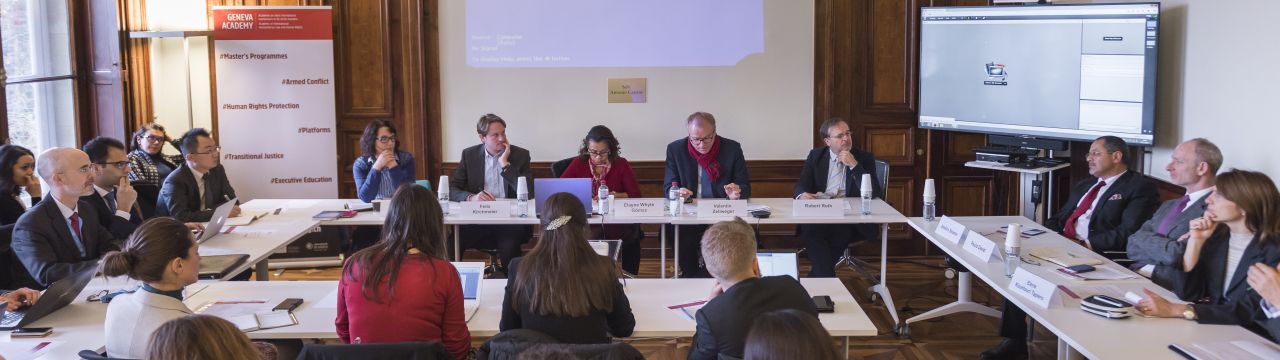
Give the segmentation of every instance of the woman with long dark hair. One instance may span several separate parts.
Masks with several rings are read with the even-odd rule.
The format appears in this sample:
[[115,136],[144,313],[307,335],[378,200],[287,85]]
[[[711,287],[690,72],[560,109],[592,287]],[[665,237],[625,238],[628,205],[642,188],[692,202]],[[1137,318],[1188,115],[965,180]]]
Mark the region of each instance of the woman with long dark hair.
[[0,149],[0,225],[14,224],[22,214],[26,211],[27,207],[20,199],[21,192],[25,190],[30,195],[32,204],[39,202],[42,194],[40,183],[35,174],[34,154],[29,150],[17,145],[2,145]]
[[346,262],[339,282],[336,325],[338,335],[345,343],[376,343],[418,341],[440,341],[457,359],[467,358],[471,342],[464,312],[463,290],[458,271],[445,257],[445,231],[442,212],[433,190],[407,183],[397,190],[389,203],[380,241],[352,255]]
[[564,343],[608,343],[612,337],[629,337],[634,330],[635,320],[622,285],[618,280],[620,274],[611,259],[598,255],[587,242],[587,225],[586,210],[577,198],[567,193],[556,193],[547,198],[542,221],[542,236],[536,246],[524,257],[514,259],[509,267],[508,279],[502,307],[500,327],[503,331],[520,328],[536,330],[548,334]]

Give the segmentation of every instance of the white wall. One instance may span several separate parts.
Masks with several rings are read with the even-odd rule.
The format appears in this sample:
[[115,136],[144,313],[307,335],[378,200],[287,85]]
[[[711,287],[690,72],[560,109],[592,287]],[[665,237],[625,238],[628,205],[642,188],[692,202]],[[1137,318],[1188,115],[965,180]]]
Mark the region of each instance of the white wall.
[[[186,58],[183,49],[183,40],[179,38],[152,39],[151,52],[152,102],[156,121],[165,127],[170,136],[177,137],[188,129],[188,107],[193,111],[195,127],[211,128],[210,65],[208,59],[209,44],[206,38],[191,38],[190,43],[191,91],[192,105],[187,102]],[[146,6],[148,25],[152,31],[194,30],[208,30],[206,4],[204,0],[166,0],[162,1],[147,1]]]
[[[1280,159],[1274,156],[1270,142],[1280,136],[1280,87],[1280,41],[1275,38],[1280,32],[1280,22],[1273,17],[1280,12],[1280,1],[1269,0],[1161,0],[1161,15],[1156,142],[1148,171],[1149,175],[1168,180],[1168,173],[1164,170],[1173,147],[1187,139],[1204,136],[1222,148],[1225,159],[1224,169],[1238,168],[1262,171],[1280,180]],[[1059,3],[1115,2],[1108,1],[1063,1]]]

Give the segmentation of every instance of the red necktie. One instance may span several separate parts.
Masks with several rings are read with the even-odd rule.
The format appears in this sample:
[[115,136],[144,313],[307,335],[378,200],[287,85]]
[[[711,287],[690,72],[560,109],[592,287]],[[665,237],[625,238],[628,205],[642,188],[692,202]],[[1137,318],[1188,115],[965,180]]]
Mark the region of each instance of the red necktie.
[[70,217],[70,222],[74,232],[75,232],[75,236],[78,240],[82,238],[81,234],[80,219],[77,212],[73,212]]
[[1067,219],[1064,225],[1063,231],[1064,235],[1070,239],[1077,239],[1076,225],[1077,219],[1085,213],[1093,204],[1094,200],[1097,196],[1100,189],[1106,185],[1105,181],[1099,181],[1085,196],[1076,208]]

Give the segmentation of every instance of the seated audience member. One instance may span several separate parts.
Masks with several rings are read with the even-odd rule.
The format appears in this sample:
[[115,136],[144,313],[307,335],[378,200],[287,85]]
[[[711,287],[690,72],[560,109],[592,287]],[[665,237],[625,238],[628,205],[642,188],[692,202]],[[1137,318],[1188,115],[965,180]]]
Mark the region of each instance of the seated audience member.
[[224,360],[231,359],[246,360],[250,359],[273,360],[277,358],[275,349],[269,343],[253,342],[231,322],[212,315],[189,315],[170,320],[157,328],[151,336],[150,344],[146,349],[146,360]]
[[358,197],[365,202],[370,202],[376,199],[390,199],[400,185],[414,182],[415,166],[413,154],[400,150],[395,127],[390,120],[379,119],[371,121],[366,127],[360,139],[361,154],[353,164],[353,174],[356,184]]
[[1270,266],[1260,263],[1256,263],[1249,267],[1247,282],[1256,292],[1257,296],[1251,297],[1249,301],[1257,300],[1262,309],[1255,317],[1255,321],[1258,326],[1266,330],[1268,337],[1274,342],[1280,343],[1280,268]]
[[[493,114],[486,114],[478,120],[476,130],[482,143],[463,150],[460,162],[450,180],[450,197],[452,201],[492,201],[500,199],[515,199],[519,177],[526,177],[530,201],[534,198],[534,183],[530,166],[530,156],[527,150],[509,143],[506,133],[507,124],[503,118]],[[532,236],[532,227],[523,225],[461,225],[460,230],[461,250],[472,249],[497,249],[500,262],[498,269],[504,273],[513,259],[521,254],[521,246]]]
[[90,219],[97,219],[98,215],[95,208],[80,201],[81,197],[92,193],[95,170],[85,152],[72,148],[52,148],[41,153],[37,160],[37,170],[40,176],[51,188],[47,199],[37,204],[19,218],[13,229],[12,249],[14,254],[26,268],[36,283],[43,287],[83,270],[96,266],[98,259],[107,252],[117,248],[118,244],[108,230]]
[[709,301],[695,314],[696,330],[689,353],[689,359],[742,358],[750,324],[765,313],[779,310],[792,309],[817,318],[818,313],[808,293],[797,280],[789,276],[760,277],[756,261],[756,243],[752,229],[742,218],[718,223],[708,229],[701,240],[701,251],[708,270],[715,280]]
[[[1155,184],[1143,174],[1129,170],[1126,162],[1129,157],[1128,146],[1123,140],[1113,136],[1102,136],[1092,143],[1086,158],[1090,177],[1076,183],[1071,189],[1069,199],[1054,215],[1044,222],[1045,227],[1100,254],[1125,250],[1128,238],[1140,228],[1141,224],[1151,218],[1159,203]],[[1007,300],[1003,304],[1000,334],[1005,339],[995,347],[981,353],[981,359],[1018,359],[1027,357],[1027,329],[1026,312]]]
[[118,295],[108,304],[105,322],[106,348],[108,356],[119,358],[141,358],[145,355],[152,332],[167,321],[188,315],[193,312],[183,303],[183,289],[198,280],[200,257],[197,252],[198,247],[190,230],[183,224],[171,218],[156,218],[144,222],[131,236],[121,251],[114,251],[104,256],[100,271],[106,277],[126,276],[144,283],[137,291]]
[[626,337],[632,334],[635,324],[635,319],[622,284],[617,280],[620,274],[612,260],[599,255],[591,248],[586,239],[587,227],[586,210],[577,198],[567,193],[558,193],[548,197],[542,220],[543,235],[529,254],[512,262],[502,306],[500,330],[523,329],[535,330],[551,336],[564,343],[585,344],[611,342],[611,337]]
[[341,340],[346,343],[380,343],[418,341],[437,341],[443,344],[455,358],[465,359],[470,351],[471,339],[466,322],[462,284],[457,270],[445,257],[445,232],[442,211],[433,191],[410,183],[400,186],[389,203],[382,238],[379,242],[354,254],[345,264],[338,286],[336,329]]
[[1202,216],[1208,194],[1212,193],[1216,182],[1216,174],[1224,159],[1217,146],[1203,138],[1195,138],[1179,144],[1173,151],[1170,162],[1166,167],[1172,183],[1184,187],[1187,195],[1164,202],[1149,220],[1145,222],[1139,230],[1129,237],[1127,245],[1128,258],[1134,260],[1133,269],[1166,289],[1174,290],[1180,287],[1186,276],[1181,262],[1186,246],[1185,239],[1190,221]]
[[17,145],[2,145],[0,149],[0,225],[7,225],[16,223],[19,217],[26,211],[27,207],[20,198],[21,192],[25,190],[30,196],[32,205],[40,202],[42,192],[40,183],[35,174],[35,163],[33,153],[29,150]]
[[[592,178],[592,196],[597,198],[599,185],[606,185],[612,195],[619,198],[638,198],[642,196],[635,173],[627,160],[621,156],[619,142],[610,129],[602,125],[598,125],[591,128],[583,140],[578,155],[561,174],[560,178]],[[623,240],[618,254],[623,271],[633,274],[638,274],[641,256],[640,242],[643,237],[638,224],[611,224],[603,226],[603,231],[598,227],[591,227],[591,239]]]
[[1183,270],[1188,273],[1186,283],[1177,296],[1194,301],[1208,299],[1190,304],[1175,304],[1146,289],[1146,298],[1136,305],[1137,310],[1151,316],[1188,319],[1204,324],[1241,325],[1264,336],[1268,333],[1254,321],[1257,313],[1262,311],[1261,304],[1251,295],[1252,289],[1246,284],[1249,268],[1256,264],[1273,267],[1280,263],[1280,220],[1280,193],[1272,180],[1260,172],[1232,170],[1219,175],[1216,189],[1208,198],[1204,217],[1192,220],[1183,260]]
[[[184,222],[208,222],[217,206],[231,200],[236,199],[236,194],[226,175],[225,170],[220,164],[220,149],[205,129],[197,128],[189,131],[180,139],[180,143],[185,162],[165,179],[161,188],[156,211],[157,216],[169,216]],[[233,217],[239,215],[241,209],[236,205],[229,216]]]
[[755,320],[747,337],[743,360],[801,359],[824,360],[835,360],[842,357],[838,355],[833,346],[832,337],[815,317],[795,309],[785,309],[764,314]]
[[112,138],[98,137],[86,143],[82,148],[98,171],[94,181],[93,193],[83,196],[81,200],[96,209],[99,218],[87,220],[97,221],[99,225],[108,229],[116,239],[126,239],[142,221],[143,216],[136,206],[137,194],[126,178],[130,170],[123,143]]
[[[830,118],[822,124],[819,131],[827,146],[814,149],[808,155],[794,189],[796,199],[828,199],[860,196],[862,174],[871,175],[874,198],[883,198],[884,190],[878,182],[874,156],[870,153],[853,147],[852,134],[846,121],[840,118]],[[851,241],[880,238],[880,225],[854,224],[807,224],[798,226],[799,237],[803,240],[811,265],[809,277],[835,277],[835,265]]]
[[139,188],[138,204],[144,217],[154,216],[160,187],[165,179],[185,161],[181,155],[167,155],[163,153],[164,145],[172,141],[165,131],[164,127],[156,123],[149,123],[142,125],[132,136],[132,148],[128,155],[130,171],[128,175],[131,185]]
[[26,288],[22,288],[12,291],[0,291],[0,304],[3,304],[3,309],[9,311],[13,311],[28,307],[35,304],[39,299],[41,292]]
[[[716,120],[713,115],[705,112],[695,112],[686,118],[688,136],[674,141],[667,146],[665,161],[666,166],[663,184],[663,198],[675,184],[682,198],[728,199],[733,200],[750,198],[751,188],[746,163],[741,146],[738,142],[718,135]],[[707,228],[706,224],[679,226],[680,252],[684,254],[698,254],[699,242]],[[682,277],[709,277],[707,270],[701,265],[702,259],[698,256],[680,256],[679,271]]]

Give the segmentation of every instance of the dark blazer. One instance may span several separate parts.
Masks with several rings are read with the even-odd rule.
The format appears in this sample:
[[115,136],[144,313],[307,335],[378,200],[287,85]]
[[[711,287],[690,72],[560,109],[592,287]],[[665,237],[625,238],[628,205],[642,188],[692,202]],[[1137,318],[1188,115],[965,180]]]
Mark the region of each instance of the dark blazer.
[[[450,179],[450,200],[459,202],[466,201],[469,196],[484,190],[486,161],[485,156],[484,144],[479,144],[463,150],[461,160]],[[511,153],[508,158],[509,164],[502,172],[502,178],[505,183],[506,194],[492,194],[496,197],[505,198],[515,198],[518,178],[522,176],[526,177],[530,200],[534,194],[534,183],[530,166],[531,159],[528,150],[512,145],[510,149]]]
[[[157,203],[156,216],[169,216],[183,222],[206,222],[210,220],[217,206],[237,197],[235,192],[227,177],[223,165],[218,165],[205,174],[205,198],[201,199],[195,177],[190,168],[184,163],[164,180]],[[201,210],[201,200],[206,210]]]
[[[1230,232],[1226,225],[1221,225],[1202,247],[1199,261],[1187,276],[1186,285],[1176,291],[1179,297],[1188,301],[1208,299],[1204,304],[1191,304],[1197,314],[1197,322],[1205,324],[1241,325],[1266,337],[1266,331],[1253,321],[1261,311],[1260,304],[1249,294],[1254,292],[1247,284],[1247,269],[1255,263],[1263,263],[1274,268],[1280,261],[1280,238],[1274,238],[1268,241],[1255,237],[1246,248],[1236,269],[1226,269]],[[1226,279],[1226,271],[1234,271],[1233,276],[1225,294],[1223,290]]]
[[101,196],[95,191],[94,193],[81,197],[79,201],[83,204],[86,203],[94,208],[99,216],[95,219],[99,225],[108,229],[114,238],[122,241],[126,240],[141,223],[144,219],[137,205],[127,211],[131,214],[129,221],[115,215],[115,211],[109,209],[105,198]]
[[[795,186],[793,197],[797,197],[802,193],[814,193],[826,191],[831,158],[829,147],[820,147],[810,151],[805,161],[804,166]],[[850,150],[858,164],[854,168],[845,170],[845,196],[856,197],[860,196],[860,182],[863,174],[869,174],[872,180],[873,198],[883,198],[884,190],[877,179],[874,156],[868,152],[855,148]]]
[[[18,219],[26,210],[16,197],[8,194],[0,194],[0,225],[7,225],[16,223]],[[36,197],[31,200],[33,204],[40,203],[40,197]]]
[[[1254,326],[1255,326],[1266,331],[1260,334],[1268,338],[1273,342],[1280,343],[1280,318],[1268,318],[1264,311],[1257,311],[1254,321]],[[1249,291],[1250,295],[1247,300],[1256,304],[1260,303],[1262,297],[1254,291]],[[1272,304],[1273,307],[1278,305]]]
[[[741,146],[738,142],[718,135],[716,140],[720,142],[717,159],[720,165],[720,178],[714,182],[711,191],[715,198],[728,198],[723,187],[730,183],[736,183],[741,189],[741,199],[748,199],[752,193],[746,163]],[[666,165],[663,183],[663,198],[669,192],[672,182],[677,182],[679,186],[697,192],[700,169],[697,162],[688,152],[688,138],[682,138],[672,142],[667,146],[665,163]]]
[[1128,238],[1127,247],[1127,256],[1141,264],[1155,265],[1151,280],[1162,287],[1172,290],[1178,287],[1186,279],[1186,274],[1182,269],[1182,261],[1187,243],[1177,240],[1189,232],[1189,222],[1204,215],[1205,201],[1212,192],[1195,201],[1188,204],[1184,210],[1175,218],[1167,233],[1162,234],[1157,231],[1160,224],[1182,199],[1181,197],[1164,202],[1148,221],[1144,222],[1140,229]]
[[722,355],[737,358],[743,358],[746,338],[754,320],[763,314],[773,311],[785,309],[796,309],[812,315],[817,319],[818,313],[809,295],[799,282],[786,275],[748,279],[736,284],[708,302],[696,314],[696,331],[689,354],[688,359],[713,360]]
[[[81,256],[66,221],[51,195],[46,197],[20,218],[15,226],[12,246],[15,254],[40,286],[47,286],[53,282],[70,276],[89,267],[97,267],[97,260],[109,251],[119,249],[118,244],[109,231],[101,226],[95,221],[82,221],[81,228],[82,240],[86,251],[86,256]],[[97,219],[99,215],[93,206],[80,201],[76,209],[82,219]]]
[[[1150,179],[1136,171],[1130,170],[1123,174],[1103,194],[1099,194],[1089,225],[1089,242],[1095,252],[1112,251],[1124,251],[1129,237],[1139,229],[1143,222],[1151,218],[1159,204],[1158,196],[1155,185]],[[1097,182],[1098,178],[1091,176],[1078,182],[1073,186],[1068,199],[1054,216],[1043,222],[1046,228],[1059,233],[1063,232],[1065,222],[1083,198]]]
[[566,317],[535,314],[528,306],[528,301],[522,301],[518,307],[513,304],[517,272],[523,258],[515,258],[508,267],[508,279],[502,306],[502,314],[500,322],[500,331],[515,329],[531,329],[550,335],[562,343],[582,344],[607,343],[611,342],[610,335],[617,337],[629,337],[634,330],[635,320],[622,284],[614,281],[615,289],[612,310],[608,312],[597,310],[584,317]]

